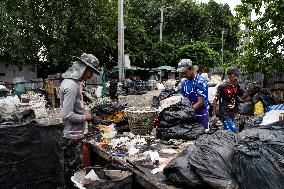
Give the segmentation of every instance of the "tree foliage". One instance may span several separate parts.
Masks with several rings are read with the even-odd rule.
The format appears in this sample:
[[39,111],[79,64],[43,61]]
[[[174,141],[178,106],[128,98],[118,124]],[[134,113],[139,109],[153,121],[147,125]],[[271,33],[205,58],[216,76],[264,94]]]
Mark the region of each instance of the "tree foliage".
[[[261,71],[265,73],[270,73],[275,71],[282,72],[284,71],[283,47],[284,37],[283,39],[284,25],[284,20],[282,19],[284,15],[284,6],[283,1],[273,0],[242,0],[242,4],[236,8],[238,15],[239,19],[241,19],[243,23],[249,27],[249,33],[243,33],[244,37],[250,36],[250,40],[248,43],[244,43],[242,49],[243,55],[241,61],[246,67],[249,72],[257,71]],[[253,10],[259,18],[253,20],[249,20],[248,17]]]
[[[18,64],[22,64],[29,63],[37,65],[41,56],[45,60],[42,64],[56,65],[63,70],[69,66],[74,56],[78,56],[83,52],[91,53],[97,56],[101,63],[109,67],[117,62],[117,0],[64,0],[60,1],[50,0],[46,1],[42,0],[2,0],[0,3],[0,22],[3,27],[0,28],[0,39],[2,42],[0,45],[0,55]],[[238,28],[235,26],[239,23],[232,15],[228,6],[216,3],[212,0],[207,4],[199,4],[192,0],[185,1],[181,0],[124,0],[125,46],[125,53],[130,55],[132,64],[143,67],[157,67],[161,65],[176,65],[178,61],[175,52],[179,52],[179,49],[190,44],[200,45],[208,51],[200,52],[210,57],[199,57],[197,61],[202,62],[207,61],[216,63],[215,59],[216,53],[221,51],[221,31],[225,28],[225,49],[229,50],[232,54],[236,54],[235,50],[237,46],[238,37],[237,36]],[[170,7],[164,12],[163,35],[163,41],[159,42],[160,18],[160,12],[159,7]],[[206,48],[201,45],[208,44]]]
[[179,60],[185,58],[190,58],[193,62],[193,63],[198,65],[202,65],[205,67],[212,67],[216,66],[220,64],[220,58],[219,53],[209,48],[208,44],[204,42],[199,42],[194,43],[193,44],[184,46],[178,49],[176,53],[176,59]]
[[116,19],[115,15],[117,10],[115,1],[110,1],[98,0],[94,1],[86,0],[65,0],[59,1],[51,0],[47,1],[39,0],[3,0],[1,3],[2,13],[1,20],[3,23],[3,34],[1,40],[5,42],[1,45],[2,55],[20,64],[27,63],[37,64],[39,61],[39,50],[45,59],[46,63],[53,65],[61,65],[66,67],[72,60],[74,56],[79,56],[82,52],[93,53],[101,60],[106,61],[115,52],[116,46]]

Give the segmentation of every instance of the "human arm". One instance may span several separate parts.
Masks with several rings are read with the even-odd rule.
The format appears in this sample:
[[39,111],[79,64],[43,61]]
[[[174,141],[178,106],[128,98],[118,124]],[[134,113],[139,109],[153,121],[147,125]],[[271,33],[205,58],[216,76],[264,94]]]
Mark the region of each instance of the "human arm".
[[198,101],[194,104],[192,105],[194,106],[192,106],[195,111],[201,109],[204,105],[204,97],[203,96],[199,96],[198,99]]
[[247,92],[244,92],[242,96],[239,97],[243,100],[245,100],[251,93],[249,91],[245,91]]
[[185,80],[182,79],[180,82],[180,93],[182,97],[185,97],[185,89],[184,91]]
[[238,96],[243,100],[245,100],[251,93],[251,89],[249,89],[246,91],[245,91],[241,89],[239,83],[237,87],[238,91]]
[[215,97],[212,104],[212,114],[215,115],[216,115],[217,107],[217,100]]
[[212,112],[214,116],[217,114],[217,107],[218,101],[219,101],[221,97],[222,85],[219,85],[217,89],[216,93],[213,100],[212,107]]

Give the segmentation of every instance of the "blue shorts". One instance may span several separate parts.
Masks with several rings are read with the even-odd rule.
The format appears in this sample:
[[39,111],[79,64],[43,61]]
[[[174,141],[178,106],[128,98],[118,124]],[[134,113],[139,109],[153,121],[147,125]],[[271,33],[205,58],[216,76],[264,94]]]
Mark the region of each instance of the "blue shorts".
[[223,127],[224,125],[223,130],[229,130],[235,133],[237,133],[238,129],[235,124],[231,118],[226,119],[223,123]]
[[201,125],[205,128],[203,129],[208,129],[209,127],[209,113],[207,109],[203,109],[203,110],[197,112],[196,115],[196,121],[201,124],[203,124]]

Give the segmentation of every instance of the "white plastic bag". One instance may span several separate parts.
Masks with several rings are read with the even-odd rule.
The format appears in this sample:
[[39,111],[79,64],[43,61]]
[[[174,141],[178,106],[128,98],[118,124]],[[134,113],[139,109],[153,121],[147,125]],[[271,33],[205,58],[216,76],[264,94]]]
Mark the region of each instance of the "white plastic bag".
[[102,86],[98,86],[95,90],[95,93],[98,98],[101,98],[102,96]]
[[157,83],[157,89],[160,90],[164,90],[165,88],[163,84],[161,83]]
[[8,97],[1,99],[0,100],[0,114],[4,119],[8,119],[13,117],[11,116],[16,113],[18,111],[18,107],[20,103],[20,98],[19,100],[18,96],[12,96],[14,97],[9,96]]

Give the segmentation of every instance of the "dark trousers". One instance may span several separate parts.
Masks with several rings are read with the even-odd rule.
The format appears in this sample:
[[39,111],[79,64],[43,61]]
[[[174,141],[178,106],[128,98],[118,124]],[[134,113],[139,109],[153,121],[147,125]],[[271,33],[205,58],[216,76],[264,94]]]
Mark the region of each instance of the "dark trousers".
[[72,181],[71,182],[71,178],[74,174],[76,172],[83,168],[82,146],[82,140],[80,139],[75,139],[77,140],[67,138],[63,138],[64,152],[64,166],[65,184],[65,188],[68,189],[73,189],[74,187],[74,185]]

